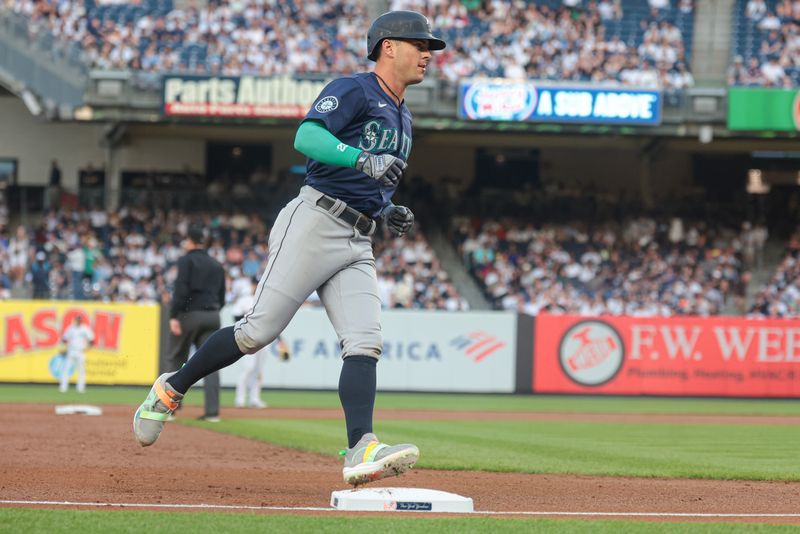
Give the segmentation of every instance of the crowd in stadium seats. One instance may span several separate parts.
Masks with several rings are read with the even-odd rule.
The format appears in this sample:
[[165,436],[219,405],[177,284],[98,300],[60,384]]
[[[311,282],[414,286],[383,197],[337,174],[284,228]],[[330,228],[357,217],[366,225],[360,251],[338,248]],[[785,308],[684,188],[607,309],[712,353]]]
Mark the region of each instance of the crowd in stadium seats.
[[30,33],[50,32],[63,47],[79,42],[85,59],[94,69],[128,69],[163,72],[178,71],[198,73],[244,74],[253,73],[268,75],[314,72],[353,72],[365,63],[364,31],[367,26],[364,3],[356,0],[328,0],[321,2],[210,1],[201,8],[189,3],[184,9],[174,6],[172,0],[138,0],[127,3],[65,0],[55,3],[25,0],[10,3],[13,10],[30,16]]
[[[738,229],[673,218],[667,221],[641,217],[624,222],[589,225],[585,222],[536,224],[518,220],[456,219],[456,239],[465,264],[496,309],[513,310],[535,315],[541,312],[592,315],[651,316],[745,314],[755,317],[800,317],[800,228],[788,239],[787,250],[768,283],[747,303],[747,292],[752,270],[764,267],[762,255],[768,235],[765,226],[745,223]],[[9,234],[0,226],[0,298],[81,299],[120,302],[169,302],[176,273],[175,262],[184,253],[181,244],[190,220],[202,219],[210,230],[209,253],[227,267],[230,290],[236,279],[257,280],[266,268],[268,227],[256,215],[193,214],[125,208],[112,214],[101,210],[50,211],[36,227],[19,226]],[[469,310],[469,305],[449,278],[421,232],[402,238],[391,238],[385,229],[379,229],[374,240],[379,295],[384,308],[432,309],[454,311]],[[314,293],[305,305],[320,306],[318,296]]]
[[[9,298],[14,290],[21,296],[48,299],[93,299],[128,302],[169,302],[172,284],[177,274],[176,261],[183,253],[181,242],[191,218],[181,212],[124,208],[112,214],[101,210],[49,211],[40,225],[30,229],[20,225],[10,237],[0,230],[0,298]],[[375,253],[379,282],[379,291],[384,307],[401,308],[465,310],[468,306],[442,270],[435,255],[420,231],[403,238],[391,239],[386,233],[377,232]],[[268,229],[257,215],[204,214],[201,218],[210,230],[209,254],[225,265],[230,278],[244,277],[259,278],[266,266]]]
[[537,225],[505,220],[488,220],[476,226],[464,221],[459,227],[462,254],[467,265],[498,309],[516,310],[535,315],[541,311],[590,315],[629,315],[633,316],[718,315],[728,303],[742,310],[749,274],[744,269],[742,255],[743,237],[734,230],[712,228],[702,223],[685,224],[679,217],[665,223],[641,216],[622,225],[605,224],[589,227],[585,224]]
[[792,87],[800,85],[800,0],[738,0],[734,15],[734,32],[733,61],[729,69],[728,80],[729,85],[749,86]]
[[775,318],[800,317],[800,229],[797,229],[789,239],[786,246],[786,252],[778,264],[767,285],[759,290],[754,298],[754,302],[749,311],[750,315],[758,317],[771,317]]
[[[86,62],[98,69],[133,69],[138,71],[276,75],[300,73],[349,73],[367,68],[365,32],[369,25],[364,2],[355,0],[328,0],[321,2],[210,1],[204,8],[174,6],[172,0],[140,0],[129,3],[101,3],[65,0],[56,3],[27,0],[9,3],[16,12],[29,16],[31,34],[50,33],[63,48],[79,43]],[[522,2],[446,0],[392,0],[391,9],[417,9],[427,14],[437,31],[451,43],[446,50],[436,55],[432,69],[439,77],[451,81],[474,76],[488,76],[593,82],[617,82],[632,86],[683,89],[694,83],[687,68],[693,21],[693,0],[681,0],[674,6],[669,1],[651,0],[649,7],[639,0],[543,0]]]
[[417,232],[406,238],[391,238],[384,229],[383,238],[376,240],[374,250],[377,270],[380,274],[378,282],[380,297],[385,307],[404,308],[438,309],[452,311],[465,311],[469,309],[469,305],[449,279],[447,273],[441,268],[434,252],[421,233]]
[[391,9],[413,9],[425,13],[450,44],[448,48],[435,56],[434,60],[442,76],[451,81],[474,76],[484,76],[592,82],[619,82],[630,86],[682,89],[693,85],[694,81],[687,68],[687,45],[691,44],[693,5],[692,1],[682,1],[676,8],[669,2],[651,2],[649,8],[644,3],[624,0],[587,0],[506,2],[502,1],[474,2],[454,0],[392,0]]

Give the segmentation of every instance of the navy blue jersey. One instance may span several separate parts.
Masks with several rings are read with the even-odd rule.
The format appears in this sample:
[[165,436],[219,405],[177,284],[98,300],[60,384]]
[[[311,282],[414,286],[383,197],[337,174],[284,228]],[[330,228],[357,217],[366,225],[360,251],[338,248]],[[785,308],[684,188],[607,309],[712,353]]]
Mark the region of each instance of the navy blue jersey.
[[[346,144],[374,154],[389,154],[407,162],[410,153],[412,141],[412,116],[404,102],[398,107],[393,98],[387,95],[381,87],[374,73],[361,73],[337,79],[325,87],[304,119],[322,121],[327,129],[341,141]],[[350,207],[376,218],[384,205],[388,204],[396,188],[383,187],[377,180],[355,169],[324,164],[308,158],[305,183],[330,196],[346,202]]]

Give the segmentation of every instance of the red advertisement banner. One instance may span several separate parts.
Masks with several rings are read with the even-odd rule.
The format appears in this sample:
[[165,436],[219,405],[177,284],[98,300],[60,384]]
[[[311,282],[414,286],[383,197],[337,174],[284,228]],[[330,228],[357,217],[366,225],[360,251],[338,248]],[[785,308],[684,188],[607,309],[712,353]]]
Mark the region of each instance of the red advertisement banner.
[[324,79],[299,79],[287,77],[233,76],[170,75],[162,77],[161,92],[164,116],[175,117],[290,118],[303,118],[326,83]]
[[302,118],[308,110],[308,106],[289,104],[248,104],[226,103],[191,103],[172,102],[164,104],[164,114],[168,116],[207,116],[230,117],[263,118]]
[[539,393],[559,393],[763,397],[800,397],[800,320],[753,320],[741,318],[708,318],[694,317],[660,318],[555,316],[543,314],[535,318],[533,366],[533,391]]

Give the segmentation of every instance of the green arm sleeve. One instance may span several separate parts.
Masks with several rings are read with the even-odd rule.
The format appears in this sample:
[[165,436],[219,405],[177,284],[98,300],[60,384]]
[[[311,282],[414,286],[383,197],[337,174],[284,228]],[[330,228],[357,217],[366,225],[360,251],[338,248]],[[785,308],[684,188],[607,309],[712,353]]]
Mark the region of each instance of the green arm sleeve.
[[322,123],[312,120],[307,120],[301,124],[297,131],[294,143],[294,148],[309,158],[325,164],[346,167],[354,167],[361,150],[342,143],[338,138],[328,131]]

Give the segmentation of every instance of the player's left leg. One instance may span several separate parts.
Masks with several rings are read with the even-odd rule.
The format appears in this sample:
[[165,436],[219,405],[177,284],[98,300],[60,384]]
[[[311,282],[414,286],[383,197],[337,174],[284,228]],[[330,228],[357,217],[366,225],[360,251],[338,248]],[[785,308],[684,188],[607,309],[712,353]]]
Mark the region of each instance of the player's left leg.
[[380,321],[380,302],[377,292],[374,263],[367,260],[352,265],[342,270],[327,281],[318,291],[321,301],[336,332],[342,349],[343,363],[340,379],[339,393],[345,413],[349,448],[354,446],[364,434],[372,432],[372,417],[376,386],[376,364],[382,350],[382,339]]
[[343,362],[339,384],[339,395],[345,415],[348,440],[343,471],[344,480],[354,486],[403,473],[415,464],[420,453],[416,445],[406,444],[391,446],[380,442],[373,432],[373,414],[376,391],[376,364],[382,350],[382,340],[380,324],[380,301],[378,294],[376,273],[370,245],[364,252],[362,260],[344,269],[332,277],[318,292],[341,343],[343,355]]

